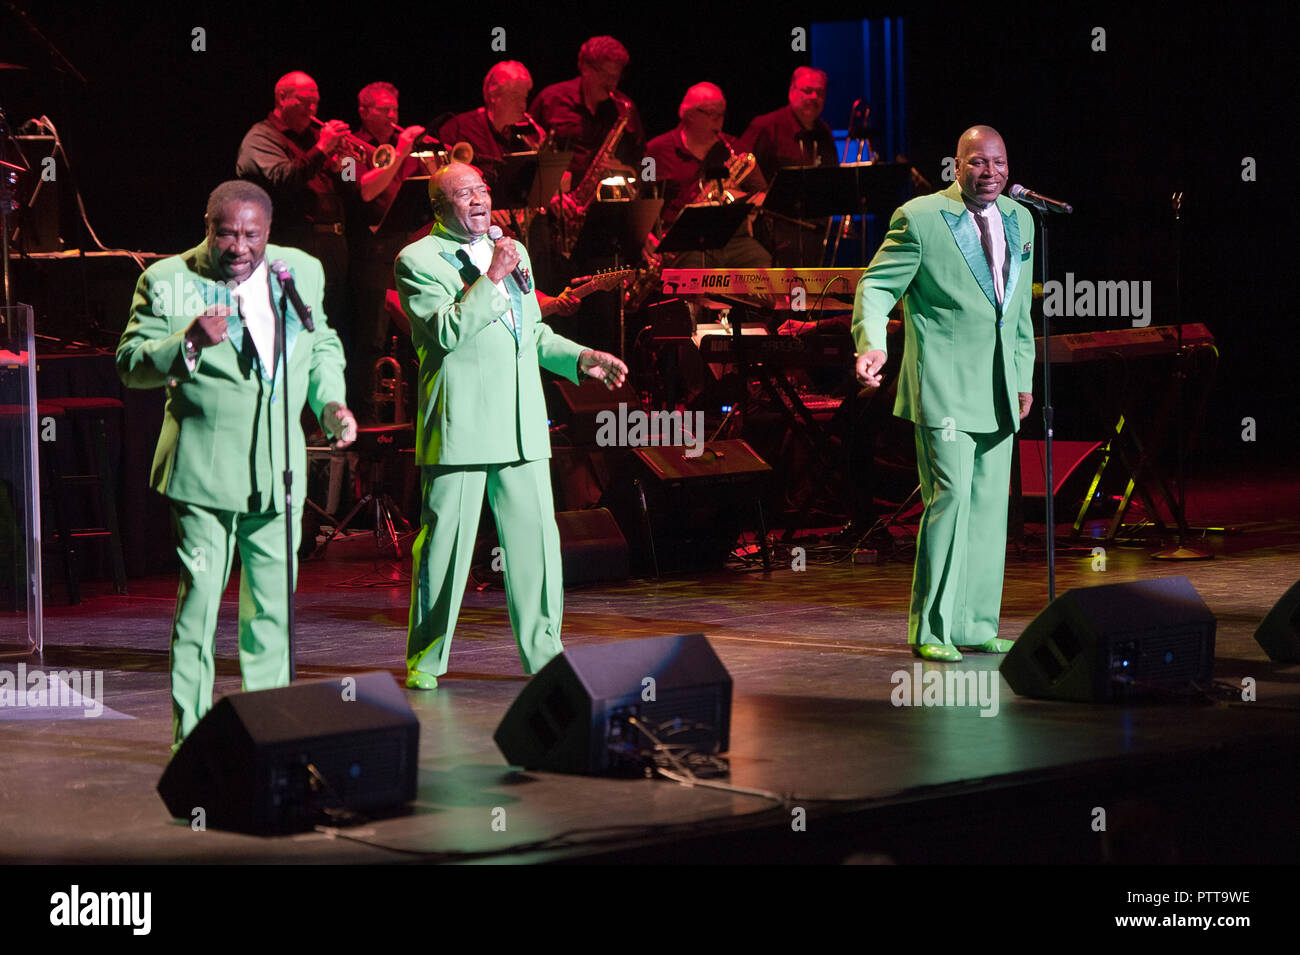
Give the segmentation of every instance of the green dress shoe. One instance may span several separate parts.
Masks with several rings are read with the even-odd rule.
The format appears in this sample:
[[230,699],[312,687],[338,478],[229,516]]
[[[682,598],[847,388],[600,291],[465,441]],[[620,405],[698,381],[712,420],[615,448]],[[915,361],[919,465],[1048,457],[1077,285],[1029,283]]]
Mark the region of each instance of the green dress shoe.
[[1013,646],[1013,641],[995,637],[979,645],[971,645],[966,648],[967,650],[986,653],[1006,653],[1010,651]]
[[408,671],[406,681],[406,687],[409,689],[432,690],[437,688],[437,678],[431,674],[421,671]]
[[914,656],[926,660],[938,662],[960,662],[963,658],[961,652],[955,647],[949,644],[921,644],[912,646],[912,652]]

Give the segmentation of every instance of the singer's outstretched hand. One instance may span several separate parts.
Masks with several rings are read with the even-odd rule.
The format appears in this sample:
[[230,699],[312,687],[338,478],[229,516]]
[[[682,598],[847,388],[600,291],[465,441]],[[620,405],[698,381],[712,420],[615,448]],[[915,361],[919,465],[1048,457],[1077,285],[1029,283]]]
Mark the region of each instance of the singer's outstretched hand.
[[336,402],[331,402],[324,408],[322,416],[322,423],[328,435],[333,439],[332,446],[336,449],[342,449],[348,447],[357,439],[358,425],[354,415],[350,410]]
[[586,349],[579,355],[578,364],[580,372],[603,382],[611,390],[621,386],[625,382],[628,369],[624,363],[614,355],[601,351]]

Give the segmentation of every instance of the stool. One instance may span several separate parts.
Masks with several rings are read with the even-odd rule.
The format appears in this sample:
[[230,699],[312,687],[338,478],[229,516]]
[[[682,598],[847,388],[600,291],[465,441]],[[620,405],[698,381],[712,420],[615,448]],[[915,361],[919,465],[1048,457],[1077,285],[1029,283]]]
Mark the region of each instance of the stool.
[[[110,415],[120,414],[124,407],[122,400],[108,397],[67,397],[42,399],[40,408],[57,408],[68,423],[84,421],[91,427],[94,452],[93,470],[80,474],[63,474],[53,448],[46,456],[50,494],[64,560],[70,603],[80,603],[77,543],[79,539],[107,538],[116,592],[122,595],[127,593],[126,576],[115,499],[115,485],[108,445],[107,421]],[[66,487],[90,487],[98,489],[103,526],[73,528],[69,526],[63,492]]]

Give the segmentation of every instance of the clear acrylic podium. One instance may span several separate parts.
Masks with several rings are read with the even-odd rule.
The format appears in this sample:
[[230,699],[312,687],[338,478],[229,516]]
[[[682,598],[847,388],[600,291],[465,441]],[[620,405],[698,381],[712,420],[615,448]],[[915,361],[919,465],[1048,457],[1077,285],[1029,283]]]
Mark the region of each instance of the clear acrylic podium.
[[30,306],[20,304],[9,308],[0,306],[0,659],[42,654],[43,648],[43,610],[41,556],[39,439],[42,425],[37,412],[33,314]]

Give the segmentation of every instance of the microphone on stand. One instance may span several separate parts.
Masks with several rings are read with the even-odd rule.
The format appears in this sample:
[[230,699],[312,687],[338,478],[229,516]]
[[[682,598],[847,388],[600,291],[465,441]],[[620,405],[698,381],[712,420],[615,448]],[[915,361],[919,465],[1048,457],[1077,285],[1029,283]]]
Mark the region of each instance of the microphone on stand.
[[1068,214],[1073,212],[1073,207],[1068,203],[1047,197],[1026,188],[1019,184],[1013,184],[1009,191],[1011,197],[1033,205],[1042,211]]
[[284,260],[277,259],[270,264],[270,268],[279,280],[287,296],[300,317],[304,328],[309,332],[314,332],[314,326],[311,316],[311,310],[305,306],[297,292],[293,276]]
[[[517,265],[510,274],[523,293],[528,293],[531,289],[531,284],[522,272],[521,268]],[[487,234],[494,244],[502,239],[504,234],[501,228],[495,224],[490,226]]]

